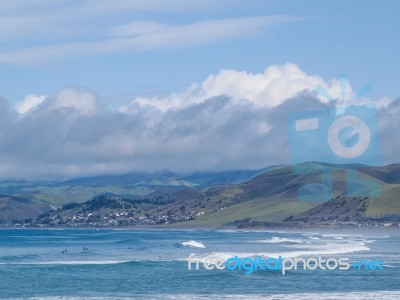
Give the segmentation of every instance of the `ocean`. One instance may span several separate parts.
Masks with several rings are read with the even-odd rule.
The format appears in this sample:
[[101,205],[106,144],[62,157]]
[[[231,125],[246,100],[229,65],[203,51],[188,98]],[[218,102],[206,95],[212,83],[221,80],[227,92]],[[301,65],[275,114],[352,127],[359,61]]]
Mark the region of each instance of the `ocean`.
[[[265,231],[215,230],[145,230],[85,229],[0,229],[0,299],[287,299],[400,299],[400,229],[362,229],[355,230],[328,230],[324,229]],[[304,270],[300,264],[298,269],[288,269],[284,276],[280,269],[255,269],[250,273],[241,267],[207,270],[201,262],[198,271],[194,262],[188,270],[188,258],[193,253],[200,261],[216,259],[270,257],[283,259],[292,257],[333,259],[347,258],[350,264],[360,263],[346,270],[322,268]]]

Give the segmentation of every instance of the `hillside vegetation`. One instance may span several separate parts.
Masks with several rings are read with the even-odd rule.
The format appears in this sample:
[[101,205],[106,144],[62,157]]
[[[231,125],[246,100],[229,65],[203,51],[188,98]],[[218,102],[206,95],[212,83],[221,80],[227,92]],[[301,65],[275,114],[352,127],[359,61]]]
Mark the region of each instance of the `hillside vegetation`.
[[[182,176],[169,172],[151,174],[147,173],[77,179],[59,183],[50,183],[37,185],[24,182],[19,190],[16,184],[7,183],[14,196],[5,196],[0,212],[8,212],[0,215],[3,223],[41,216],[39,221],[46,225],[67,225],[78,220],[83,227],[88,221],[92,226],[165,224],[180,223],[185,226],[212,226],[228,224],[259,223],[279,223],[284,222],[297,223],[364,222],[385,215],[400,215],[400,164],[378,167],[371,167],[363,165],[335,165],[323,163],[309,162],[292,167],[288,166],[276,166],[255,171],[240,171],[209,173],[198,173]],[[334,181],[324,180],[331,177]]]

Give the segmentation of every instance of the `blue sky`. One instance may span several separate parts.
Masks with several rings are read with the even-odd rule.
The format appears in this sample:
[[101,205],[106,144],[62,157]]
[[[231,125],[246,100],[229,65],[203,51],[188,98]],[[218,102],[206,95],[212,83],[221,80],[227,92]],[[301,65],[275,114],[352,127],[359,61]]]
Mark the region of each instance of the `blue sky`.
[[[344,105],[370,103],[377,105],[378,123],[384,164],[397,161],[400,144],[398,137],[400,107],[398,85],[400,69],[399,1],[248,0],[193,1],[175,0],[100,1],[88,0],[17,0],[0,2],[0,177],[40,178],[69,177],[100,174],[167,170],[182,172],[239,169],[257,169],[268,165],[291,162],[286,120],[289,112],[332,107],[314,91],[319,85],[335,98],[341,96],[338,74],[347,73],[349,80]],[[374,89],[365,97],[348,102],[366,83],[371,83]]]
[[[158,94],[182,89],[193,82],[198,82],[221,69],[230,69],[260,72],[270,65],[292,62],[309,74],[317,74],[327,79],[343,72],[349,73],[352,84],[359,87],[369,81],[374,87],[373,96],[399,97],[397,86],[400,69],[400,44],[398,31],[400,3],[396,1],[259,1],[112,1],[57,1],[34,1],[3,1],[0,5],[0,44],[0,94],[11,102],[20,101],[29,93],[54,95],[65,86],[83,86],[94,90],[108,101],[135,95]],[[146,41],[138,42],[136,46],[110,46],[111,50],[95,51],[102,45],[85,48],[84,42],[102,42],[119,38],[112,31],[127,25],[131,24],[133,30],[151,37],[152,30],[166,26],[177,29],[182,26],[188,27],[186,33],[175,32],[177,38],[170,36],[163,42],[150,41],[150,46],[142,46]],[[197,42],[196,30],[204,33]],[[57,49],[47,52],[46,48],[56,45]],[[78,44],[69,51],[68,46],[72,43]],[[37,58],[34,51],[43,51]],[[14,55],[19,51],[23,52],[20,57]],[[218,27],[224,27],[217,36]],[[189,27],[197,23],[197,28]]]

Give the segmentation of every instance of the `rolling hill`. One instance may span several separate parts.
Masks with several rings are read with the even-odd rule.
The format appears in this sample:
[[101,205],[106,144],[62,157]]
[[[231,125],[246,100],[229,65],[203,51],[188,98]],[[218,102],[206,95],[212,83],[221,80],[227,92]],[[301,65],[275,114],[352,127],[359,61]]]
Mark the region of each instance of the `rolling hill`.
[[15,223],[22,220],[31,219],[36,219],[40,215],[48,212],[54,209],[54,207],[48,204],[44,204],[38,203],[34,201],[22,198],[3,195],[0,195],[0,224],[8,224]]
[[[79,220],[81,227],[88,221],[92,226],[125,225],[154,225],[178,223],[184,226],[217,226],[227,224],[276,223],[313,223],[317,224],[335,222],[367,222],[380,216],[390,214],[400,214],[400,165],[373,167],[362,165],[336,165],[324,163],[309,162],[292,167],[286,166],[277,166],[256,171],[242,171],[211,173],[196,173],[185,176],[180,176],[173,173],[156,173],[154,179],[149,175],[127,175],[123,178],[106,177],[81,179],[60,183],[58,187],[61,194],[75,189],[81,191],[84,187],[92,192],[102,191],[94,196],[87,194],[86,202],[82,200],[83,196],[79,200],[56,202],[58,209],[43,215],[40,220],[43,224],[65,224]],[[142,195],[130,191],[142,186],[144,181],[148,183]],[[125,184],[123,193],[111,192],[120,190],[119,178],[123,184],[132,183],[132,188]],[[47,203],[31,200],[32,205],[48,205],[52,200],[50,196]],[[333,184],[328,180],[323,178],[333,178]],[[68,189],[61,184],[69,184]],[[85,181],[87,186],[82,185]]]
[[140,172],[117,175],[109,175],[77,178],[61,181],[41,181],[31,182],[24,180],[8,180],[0,182],[0,194],[9,195],[29,199],[41,203],[54,205],[60,207],[68,203],[73,202],[83,203],[89,199],[103,193],[111,193],[129,197],[140,197],[161,189],[177,190],[189,187],[196,188],[225,184],[237,184],[250,179],[268,170],[280,167],[278,166],[273,166],[258,170],[242,170],[218,172],[198,172],[190,174],[177,174],[169,171],[159,172]]

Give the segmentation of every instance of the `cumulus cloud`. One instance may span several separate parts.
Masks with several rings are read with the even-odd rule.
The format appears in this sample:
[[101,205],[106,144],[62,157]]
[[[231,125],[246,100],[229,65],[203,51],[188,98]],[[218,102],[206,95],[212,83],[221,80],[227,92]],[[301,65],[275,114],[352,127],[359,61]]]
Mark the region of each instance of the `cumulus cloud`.
[[40,96],[32,94],[28,95],[27,95],[24,100],[16,103],[15,107],[16,111],[20,114],[24,114],[35,108],[43,102],[46,98],[46,96],[44,95],[40,95]]
[[[179,172],[186,172],[206,170],[253,169],[270,165],[290,162],[287,121],[288,113],[333,107],[334,103],[315,92],[316,86],[322,86],[332,97],[341,98],[340,80],[334,79],[327,81],[316,75],[308,75],[293,63],[280,66],[270,66],[263,72],[255,74],[233,70],[223,70],[217,74],[208,76],[203,82],[194,84],[183,91],[172,94],[164,98],[137,98],[117,109],[110,109],[105,105],[100,105],[95,92],[82,88],[65,88],[53,97],[29,95],[11,110],[5,101],[0,101],[0,174],[1,178],[16,177],[39,178],[67,177],[111,173],[122,173],[140,170],[156,171],[166,169]],[[378,111],[379,115],[382,145],[386,162],[395,161],[399,146],[396,135],[400,124],[398,120],[399,102],[384,100]],[[348,85],[346,95],[354,96],[352,89]],[[363,102],[371,101],[364,97]]]
[[[327,102],[332,98],[336,99],[343,104],[349,99],[353,98],[355,95],[350,85],[347,86],[344,97],[344,102],[341,98],[341,89],[340,80],[336,79],[326,82],[319,76],[315,75],[308,75],[296,65],[291,63],[279,66],[275,65],[267,67],[263,73],[250,73],[245,71],[229,70],[221,70],[218,74],[210,75],[200,84],[196,83],[192,84],[186,91],[171,94],[168,98],[138,98],[133,101],[141,105],[148,105],[155,106],[162,110],[166,110],[200,103],[206,99],[220,95],[226,95],[236,100],[247,100],[260,107],[265,106],[272,108],[281,104],[295,95],[304,91],[315,91],[318,86],[322,87],[326,94],[315,93],[315,97],[317,97],[323,102]],[[126,107],[121,107],[121,109],[126,109]]]
[[71,108],[75,110],[79,113],[85,115],[89,115],[93,114],[97,111],[98,105],[97,97],[95,93],[86,89],[69,88],[65,88],[60,92],[51,104],[51,109],[67,108]]

